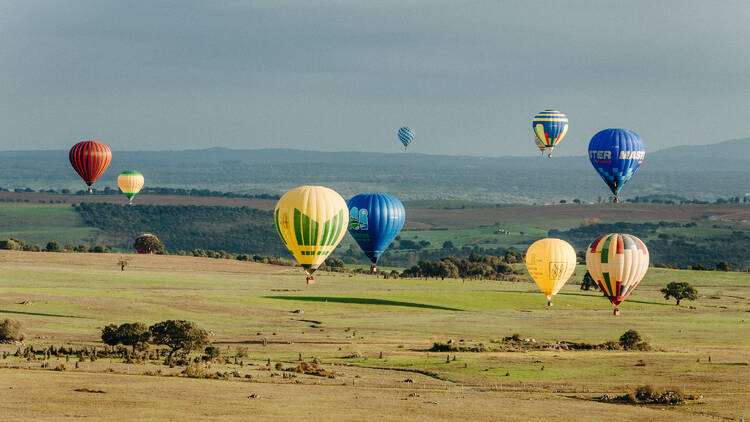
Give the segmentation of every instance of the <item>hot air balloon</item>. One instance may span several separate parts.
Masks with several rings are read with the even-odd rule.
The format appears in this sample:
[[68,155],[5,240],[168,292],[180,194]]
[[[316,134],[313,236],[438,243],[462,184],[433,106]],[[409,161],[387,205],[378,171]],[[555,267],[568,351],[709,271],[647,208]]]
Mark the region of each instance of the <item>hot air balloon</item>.
[[398,131],[398,137],[400,141],[403,145],[406,151],[408,147],[413,140],[415,135],[413,130],[407,127],[401,127]]
[[379,193],[359,194],[347,202],[349,213],[348,231],[363,250],[372,263],[372,271],[376,273],[378,259],[400,231],[404,224],[405,218],[405,210],[403,204],[396,198],[390,195]]
[[132,204],[133,199],[143,187],[144,183],[144,178],[142,174],[136,171],[128,170],[119,174],[117,181],[118,185],[123,194],[129,199],[129,204]]
[[347,204],[340,195],[331,189],[320,186],[302,186],[290,190],[281,197],[275,208],[274,215],[277,232],[285,246],[291,251],[295,258],[302,266],[307,274],[307,281],[310,285],[314,280],[312,275],[316,270],[334,250],[346,233],[347,215]]
[[107,168],[111,161],[112,154],[110,148],[106,145],[102,143],[94,141],[82,141],[73,146],[69,153],[69,159],[74,169],[87,184],[89,193],[93,192],[91,186],[96,180]]
[[536,145],[542,154],[542,157],[545,151],[546,147],[546,146],[542,141],[535,137],[535,139],[534,140]]
[[632,292],[647,272],[649,264],[649,253],[644,243],[634,235],[614,233],[602,236],[593,241],[586,250],[586,265],[591,276],[597,283],[604,294],[611,302],[615,306],[614,315],[619,315],[618,305],[626,299],[628,295]]
[[532,127],[537,139],[549,150],[548,156],[551,157],[554,147],[558,145],[565,136],[568,130],[568,119],[563,113],[556,110],[549,109],[540,112],[534,116],[532,123]]
[[552,238],[544,238],[533,243],[527,250],[525,259],[527,270],[541,290],[547,296],[548,302],[548,306],[552,306],[552,298],[563,286],[574,272],[576,264],[576,255],[575,251],[571,245],[563,240]]
[[622,187],[633,175],[642,163],[645,157],[645,149],[642,140],[636,133],[626,129],[606,129],[599,132],[591,139],[588,149],[589,157],[592,164],[614,195],[614,203],[620,202],[617,196]]

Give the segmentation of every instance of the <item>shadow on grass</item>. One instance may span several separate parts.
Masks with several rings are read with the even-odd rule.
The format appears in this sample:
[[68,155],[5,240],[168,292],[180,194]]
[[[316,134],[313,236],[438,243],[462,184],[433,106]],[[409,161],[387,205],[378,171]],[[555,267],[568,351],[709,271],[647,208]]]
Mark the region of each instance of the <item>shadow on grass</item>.
[[[655,302],[643,301],[627,298],[624,303],[634,303],[654,305],[663,306],[672,306],[672,303],[665,303]],[[557,295],[573,296],[592,297],[597,298],[595,297],[600,297],[604,298],[604,296],[602,295],[579,293],[561,292]]]
[[454,308],[432,305],[408,302],[394,301],[377,299],[361,298],[333,297],[303,296],[266,296],[264,298],[296,301],[317,302],[326,302],[351,304],[374,305],[392,306],[409,307],[429,309],[453,311],[464,311],[461,309]]
[[44,313],[27,312],[19,311],[13,311],[0,309],[0,315],[4,313],[25,315],[40,316],[56,317],[65,318],[86,318],[84,317],[69,315],[52,314]]

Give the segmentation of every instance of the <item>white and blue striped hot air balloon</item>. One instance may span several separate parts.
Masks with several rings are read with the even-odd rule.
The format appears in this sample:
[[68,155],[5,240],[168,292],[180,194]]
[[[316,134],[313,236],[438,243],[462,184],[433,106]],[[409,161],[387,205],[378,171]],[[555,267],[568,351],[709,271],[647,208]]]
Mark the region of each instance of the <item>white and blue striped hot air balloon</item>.
[[415,136],[413,130],[407,127],[401,127],[398,131],[398,137],[400,141],[403,145],[405,150],[407,149],[409,145],[413,140]]

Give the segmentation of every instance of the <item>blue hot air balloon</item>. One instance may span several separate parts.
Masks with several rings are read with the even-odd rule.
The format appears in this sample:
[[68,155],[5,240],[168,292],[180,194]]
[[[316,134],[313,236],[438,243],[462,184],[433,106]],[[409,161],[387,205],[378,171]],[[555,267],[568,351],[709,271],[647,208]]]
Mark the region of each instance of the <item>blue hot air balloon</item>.
[[407,127],[401,127],[398,131],[398,137],[403,145],[405,150],[407,149],[409,145],[413,140],[415,135],[413,130]]
[[375,271],[378,260],[381,255],[399,233],[405,222],[405,210],[403,204],[396,198],[388,194],[376,193],[369,193],[355,196],[348,201],[349,217],[348,231],[359,245],[373,264],[373,271]]
[[642,163],[645,157],[645,150],[643,142],[636,133],[626,129],[605,129],[594,135],[589,144],[588,150],[590,161],[615,196],[614,203],[619,202],[617,196],[621,188],[632,176]]
[[565,136],[568,130],[568,118],[562,112],[555,110],[549,109],[540,112],[534,116],[532,123],[532,128],[536,137],[537,145],[542,144],[549,150],[549,158],[554,149],[562,140]]

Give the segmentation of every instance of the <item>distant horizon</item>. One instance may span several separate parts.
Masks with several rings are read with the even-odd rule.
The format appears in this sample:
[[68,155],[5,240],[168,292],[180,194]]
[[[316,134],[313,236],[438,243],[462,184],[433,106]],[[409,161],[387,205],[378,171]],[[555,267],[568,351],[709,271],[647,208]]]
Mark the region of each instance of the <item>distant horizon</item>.
[[[335,153],[359,153],[413,155],[442,156],[455,157],[480,158],[520,158],[537,157],[541,155],[537,152],[536,154],[520,155],[501,155],[497,156],[485,155],[455,154],[421,152],[412,150],[407,152],[401,151],[374,151],[352,150],[321,150],[290,147],[269,147],[247,148],[239,148],[220,146],[213,146],[204,148],[166,149],[113,149],[113,152],[181,152],[215,150],[242,151],[267,151],[274,150],[308,152]],[[666,150],[678,148],[696,148],[733,142],[746,141],[750,141],[750,136],[743,138],[737,138],[720,141],[712,143],[691,145],[681,145],[673,146],[651,151],[646,149],[647,154],[660,152]],[[69,151],[66,149],[0,149],[0,153],[15,152],[15,153],[28,152],[44,152]],[[575,158],[586,157],[586,153],[579,155],[557,153],[559,149],[565,148],[562,146],[556,150],[551,159],[558,158]],[[71,142],[71,146],[75,144]]]

